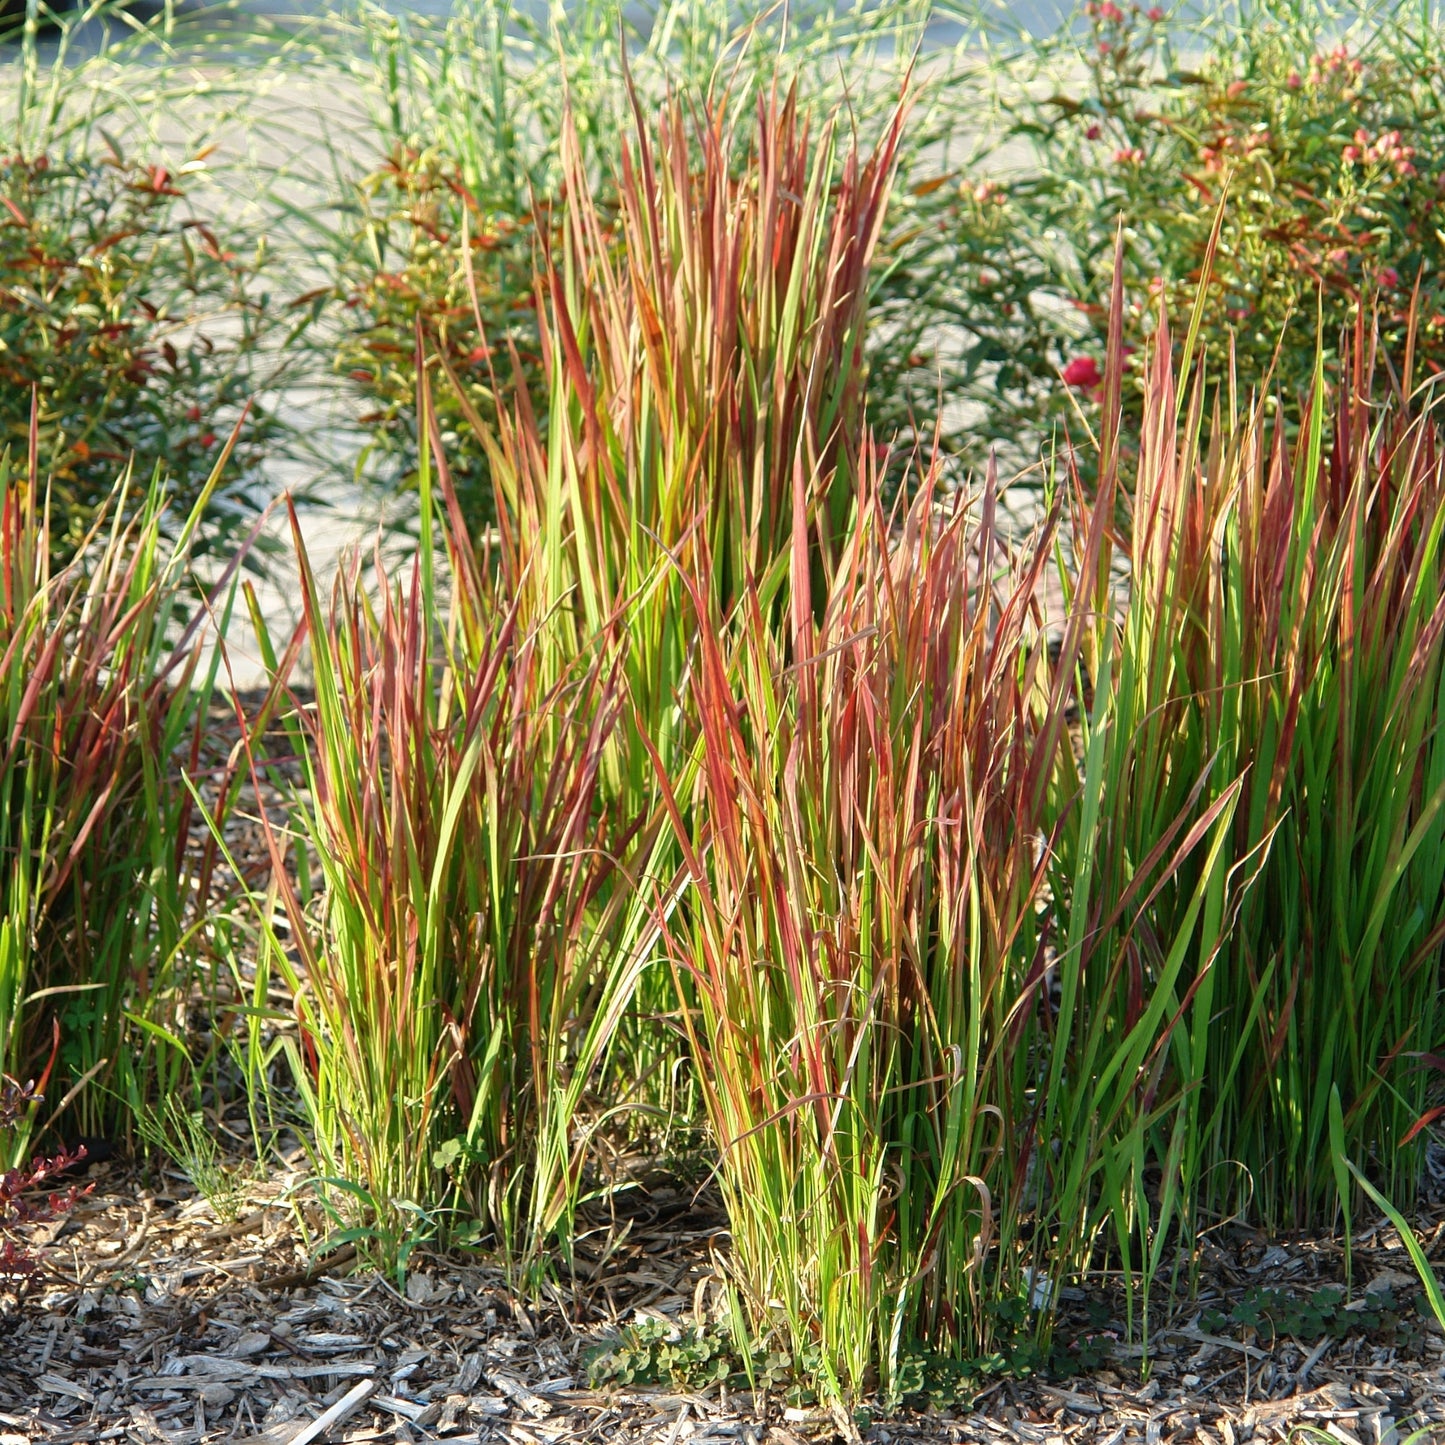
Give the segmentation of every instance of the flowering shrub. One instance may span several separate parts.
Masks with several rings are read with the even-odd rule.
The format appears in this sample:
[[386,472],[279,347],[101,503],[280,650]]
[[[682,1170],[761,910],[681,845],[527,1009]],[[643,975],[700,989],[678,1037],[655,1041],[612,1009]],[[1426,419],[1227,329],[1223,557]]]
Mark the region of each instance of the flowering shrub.
[[[1102,365],[1116,228],[1124,221],[1128,273],[1125,336],[1138,343],[1153,329],[1162,298],[1173,315],[1189,316],[1220,209],[1223,223],[1203,305],[1201,345],[1222,367],[1232,347],[1244,387],[1269,374],[1292,397],[1306,390],[1315,360],[1317,305],[1329,350],[1362,309],[1396,367],[1403,364],[1413,289],[1420,286],[1415,376],[1445,368],[1445,239],[1437,212],[1445,196],[1445,123],[1437,99],[1444,68],[1439,39],[1410,7],[1382,11],[1345,33],[1333,12],[1318,6],[1264,6],[1246,20],[1216,9],[1192,32],[1159,9],[1090,0],[1067,29],[998,69],[998,142],[962,178],[919,199],[935,213],[913,238],[926,324],[949,320],[964,337],[944,358],[945,390],[982,404],[982,424],[966,428],[978,443],[1022,441],[1029,450],[1073,404],[1059,378],[1086,404]],[[936,393],[939,378],[932,349],[916,344],[915,393]],[[1000,151],[1028,150],[1024,167],[981,184],[977,172],[1002,166]],[[978,95],[964,87],[972,113],[958,117],[979,131]]]
[[56,547],[73,548],[132,455],[142,479],[161,462],[180,518],[203,488],[232,423],[246,402],[253,403],[221,509],[245,501],[250,477],[277,425],[253,400],[262,383],[260,346],[274,312],[256,289],[261,263],[228,250],[211,225],[180,210],[185,181],[204,166],[201,158],[172,171],[124,159],[114,150],[99,157],[0,156],[0,446],[21,458],[28,443],[32,390],[39,396],[40,473],[52,480]]
[[[353,383],[370,409],[361,416],[377,452],[390,458],[404,481],[414,475],[417,434],[415,352],[418,322],[427,351],[434,407],[457,493],[470,524],[490,522],[494,510],[483,445],[466,412],[470,409],[491,427],[497,414],[496,384],[507,393],[520,381],[540,403],[541,371],[532,280],[536,229],[534,213],[498,214],[485,208],[463,182],[454,163],[438,151],[400,149],[358,187],[362,218],[341,274],[342,303],[349,320],[337,352],[337,368]],[[463,234],[471,250],[470,267],[461,259]]]

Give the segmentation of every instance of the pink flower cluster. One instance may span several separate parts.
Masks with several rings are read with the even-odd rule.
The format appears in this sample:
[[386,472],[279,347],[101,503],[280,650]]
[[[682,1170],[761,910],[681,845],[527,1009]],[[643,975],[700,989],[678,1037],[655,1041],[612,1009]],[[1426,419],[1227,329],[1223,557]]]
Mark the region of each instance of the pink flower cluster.
[[1347,46],[1340,44],[1329,52],[1316,54],[1311,60],[1309,80],[1313,84],[1318,84],[1327,78],[1342,75],[1357,77],[1363,72],[1363,64],[1358,57],[1351,57]]
[[1386,131],[1372,141],[1366,129],[1360,128],[1354,134],[1353,143],[1345,146],[1341,156],[1347,164],[1389,164],[1401,178],[1417,174],[1413,159],[1416,153],[1414,148],[1404,144],[1399,130]]
[[976,183],[965,180],[960,184],[960,190],[963,196],[979,205],[1003,205],[1007,199],[1007,191],[993,180],[985,179]]
[[1253,131],[1243,137],[1226,135],[1216,140],[1215,145],[1207,145],[1201,148],[1200,157],[1207,172],[1214,173],[1222,170],[1233,152],[1247,158],[1258,150],[1267,149],[1272,143],[1271,131],[1265,129]]

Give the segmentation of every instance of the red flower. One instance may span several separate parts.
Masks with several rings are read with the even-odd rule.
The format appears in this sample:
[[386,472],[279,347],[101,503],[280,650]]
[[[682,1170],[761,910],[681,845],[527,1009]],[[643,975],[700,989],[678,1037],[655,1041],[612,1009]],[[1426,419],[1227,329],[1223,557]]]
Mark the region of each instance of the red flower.
[[1087,356],[1074,358],[1064,367],[1061,374],[1064,381],[1069,386],[1084,389],[1092,389],[1102,384],[1103,378],[1093,357]]
[[200,446],[204,449],[208,449],[215,445],[216,437],[213,432],[206,432],[200,439]]
[[1164,20],[1166,13],[1164,9],[1158,6],[1153,6],[1147,12],[1147,17],[1149,21],[1156,24]]
[[1089,141],[1095,141],[1099,139],[1102,133],[1101,126],[1097,123],[1093,123],[1087,128],[1086,137]]
[[1398,272],[1394,267],[1386,267],[1379,272],[1379,280],[1381,285],[1389,289],[1398,288],[1400,279]]
[[1113,0],[1104,0],[1099,7],[1099,15],[1105,22],[1118,24],[1124,20],[1124,13]]

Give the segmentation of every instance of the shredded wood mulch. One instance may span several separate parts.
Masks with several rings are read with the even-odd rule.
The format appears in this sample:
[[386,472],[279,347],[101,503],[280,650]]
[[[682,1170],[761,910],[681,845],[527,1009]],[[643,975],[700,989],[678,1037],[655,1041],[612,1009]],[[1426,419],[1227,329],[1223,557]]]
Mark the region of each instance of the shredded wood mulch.
[[[144,1187],[134,1170],[114,1160],[92,1168],[93,1191],[42,1240],[46,1269],[0,1316],[0,1444],[127,1441],[182,1445],[235,1440],[267,1445],[384,1440],[558,1445],[613,1440],[675,1445],[802,1445],[809,1441],[1036,1442],[1040,1445],[1220,1445],[1297,1440],[1356,1445],[1445,1441],[1445,1341],[1433,1325],[1412,1327],[1403,1346],[1355,1332],[1312,1346],[1246,1329],[1228,1337],[1200,1327],[1210,1302],[1223,1309],[1260,1286],[1300,1291],[1340,1276],[1340,1250],[1332,1241],[1263,1242],[1245,1234],[1206,1249],[1196,1303],[1156,1324],[1147,1373],[1137,1347],[1117,1346],[1107,1368],[1067,1380],[1000,1380],[965,1408],[899,1413],[868,1425],[745,1393],[587,1389],[586,1358],[623,1321],[641,1312],[686,1320],[726,1238],[718,1211],[673,1188],[653,1188],[610,1250],[593,1250],[594,1278],[532,1310],[513,1299],[496,1269],[415,1257],[404,1293],[376,1274],[349,1275],[346,1252],[316,1261],[306,1248],[322,1223],[289,1179],[250,1189],[235,1219],[224,1221],[177,1176]],[[1414,1280],[1397,1236],[1384,1227],[1358,1241],[1356,1288],[1381,1283],[1405,1292]],[[1442,1244],[1443,1222],[1426,1244]]]

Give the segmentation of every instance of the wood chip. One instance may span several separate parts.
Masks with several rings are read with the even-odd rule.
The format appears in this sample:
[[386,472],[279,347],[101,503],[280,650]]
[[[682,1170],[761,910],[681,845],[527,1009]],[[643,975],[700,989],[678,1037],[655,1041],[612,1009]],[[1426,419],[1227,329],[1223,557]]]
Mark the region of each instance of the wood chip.
[[40,1389],[47,1392],[73,1398],[84,1403],[93,1404],[96,1399],[95,1393],[88,1388],[66,1378],[50,1372],[41,1373],[36,1382]]
[[1100,1415],[1104,1408],[1097,1401],[1073,1391],[1054,1387],[1040,1382],[1038,1388],[1046,1397],[1057,1401],[1071,1410],[1090,1415]]
[[527,1388],[517,1379],[492,1371],[491,1379],[496,1388],[512,1400],[533,1419],[544,1419],[551,1414],[551,1404]]
[[1356,1437],[1345,1430],[1336,1422],[1331,1421],[1324,1426],[1325,1433],[1332,1437],[1342,1445],[1362,1445]]
[[309,1445],[356,1412],[376,1388],[374,1380],[365,1380],[358,1384],[320,1416],[290,1440],[289,1445]]
[[403,1398],[385,1394],[376,1396],[373,1402],[375,1406],[409,1421],[414,1421],[421,1416],[426,1407],[418,1403]]
[[474,1351],[466,1356],[453,1382],[453,1391],[465,1395],[470,1394],[476,1387],[482,1378],[484,1362],[482,1354]]

